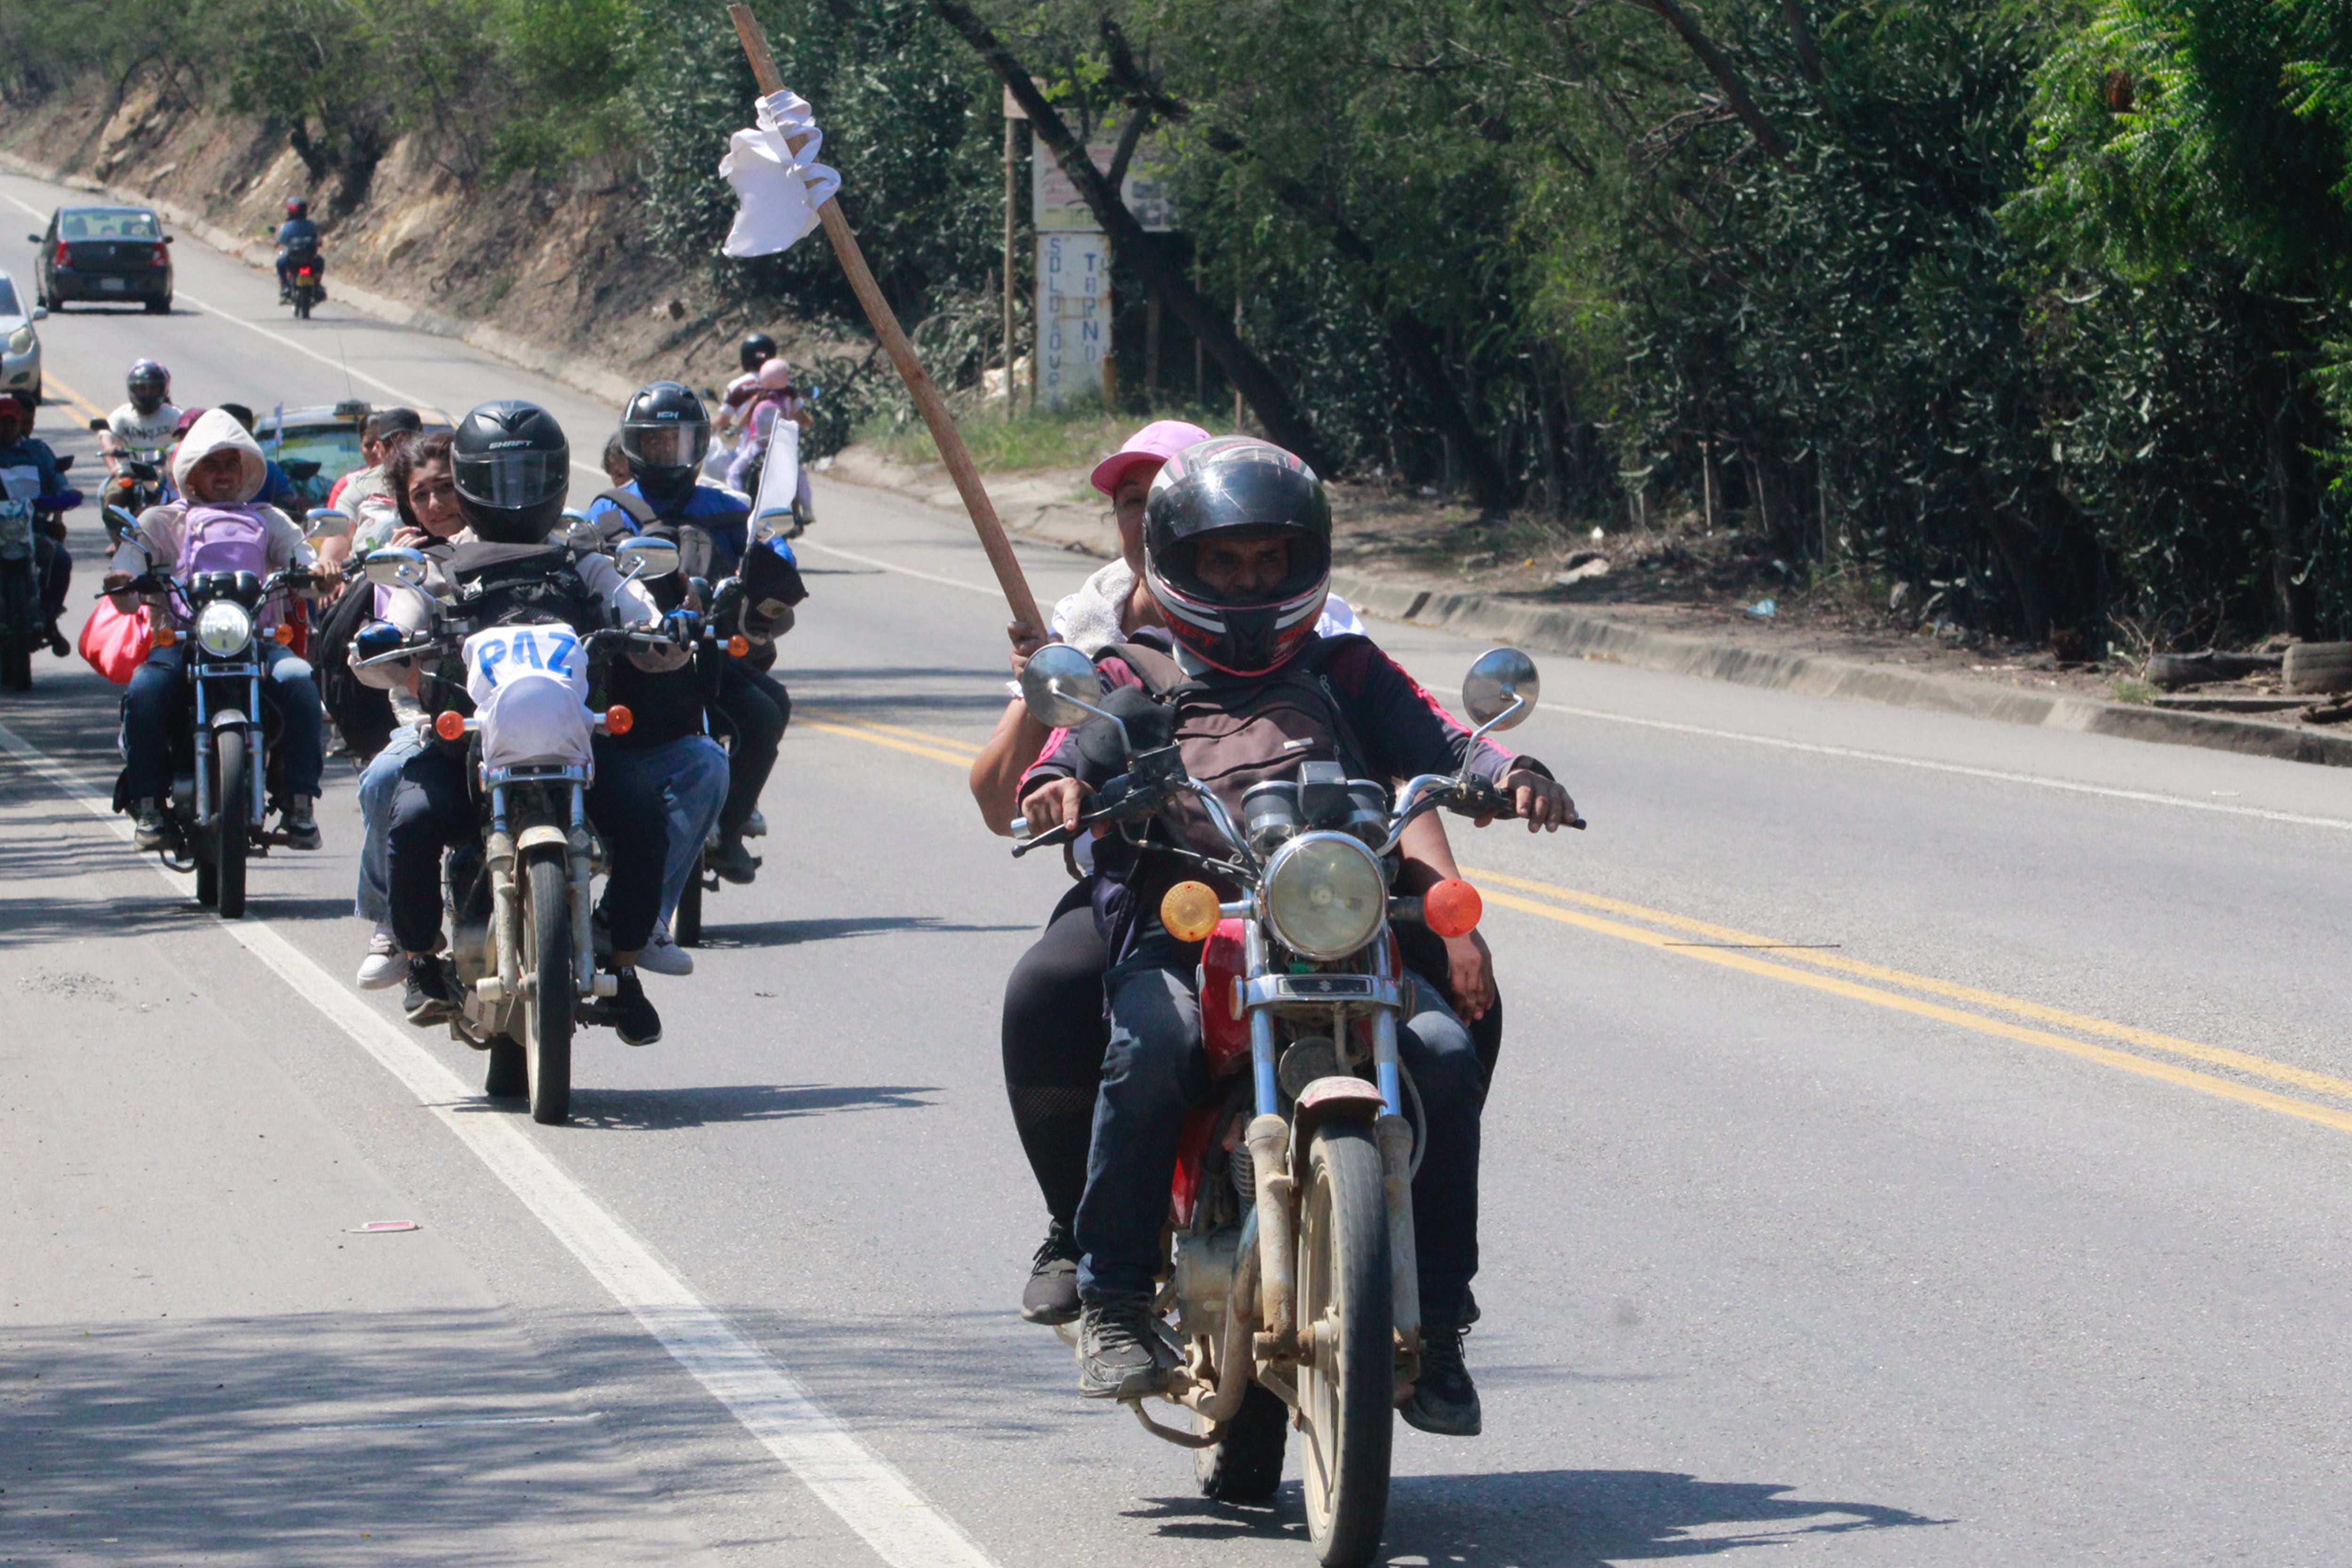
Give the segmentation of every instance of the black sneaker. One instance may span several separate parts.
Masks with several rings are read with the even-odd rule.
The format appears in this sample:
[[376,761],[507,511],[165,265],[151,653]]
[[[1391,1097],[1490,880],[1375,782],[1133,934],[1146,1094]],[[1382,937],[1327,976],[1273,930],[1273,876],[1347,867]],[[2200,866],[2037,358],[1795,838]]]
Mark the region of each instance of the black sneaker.
[[411,956],[403,1005],[408,1021],[418,1026],[429,1026],[456,1016],[461,1009],[461,999],[455,977],[444,961],[436,955]]
[[1158,1331],[1148,1298],[1135,1298],[1084,1306],[1079,1321],[1080,1394],[1088,1398],[1129,1400],[1162,1391],[1175,1364],[1174,1354]]
[[1423,1432],[1440,1436],[1475,1436],[1482,1432],[1482,1411],[1478,1394],[1467,1370],[1463,1348],[1468,1326],[1450,1327],[1423,1324],[1420,1374],[1410,1397],[1398,1407],[1407,1424]]
[[279,826],[290,849],[312,851],[322,847],[322,837],[315,820],[311,796],[291,795],[280,809]]
[[740,835],[722,837],[718,844],[706,850],[705,865],[724,880],[740,885],[751,883],[762,861],[749,851]]
[[1021,1318],[1030,1323],[1055,1326],[1076,1321],[1083,1308],[1077,1293],[1077,1263],[1080,1253],[1065,1225],[1055,1218],[1035,1253],[1022,1299]]
[[646,997],[634,968],[614,971],[619,984],[616,993],[606,1004],[614,1026],[623,1042],[634,1047],[657,1044],[663,1036],[658,1012]]
[[64,636],[54,620],[48,623],[46,635],[47,646],[54,657],[68,658],[73,651],[71,645]]

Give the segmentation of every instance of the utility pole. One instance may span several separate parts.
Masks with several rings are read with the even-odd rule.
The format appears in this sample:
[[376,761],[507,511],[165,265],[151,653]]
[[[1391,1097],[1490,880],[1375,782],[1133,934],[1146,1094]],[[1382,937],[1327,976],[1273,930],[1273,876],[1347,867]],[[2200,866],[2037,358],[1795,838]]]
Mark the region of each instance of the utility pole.
[[1003,382],[1007,422],[1015,417],[1017,391],[1015,376],[1017,295],[1016,267],[1018,181],[1018,129],[1026,116],[1008,88],[1003,94],[1004,129],[1003,155],[1004,191],[1002,323]]

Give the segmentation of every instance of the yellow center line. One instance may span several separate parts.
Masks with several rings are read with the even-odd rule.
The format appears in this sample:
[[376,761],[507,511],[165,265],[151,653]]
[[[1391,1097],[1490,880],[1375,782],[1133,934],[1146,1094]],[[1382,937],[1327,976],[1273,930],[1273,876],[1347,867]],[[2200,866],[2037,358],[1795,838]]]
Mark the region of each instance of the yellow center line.
[[91,418],[105,418],[106,412],[65,383],[45,365],[42,374],[43,393],[46,401],[55,401],[52,393],[62,393],[66,401],[81,410],[86,416]]
[[[2352,1080],[2252,1054],[2212,1046],[1948,981],[1883,966],[1830,952],[1790,949],[1780,954],[1783,961],[1807,964],[1997,1010],[2080,1032],[2186,1058],[2352,1100]],[[1495,871],[1465,869],[1465,876],[1610,912],[1712,940],[1752,945],[1778,946],[1772,938],[1683,917],[1611,898]],[[1676,948],[1696,955],[1706,950]]]
[[[1492,904],[1723,967],[2042,1048],[2352,1133],[2352,1112],[2128,1052],[1791,965],[1790,961],[1975,1005],[2350,1100],[2352,1080],[1967,985],[1826,952],[1784,949],[1784,960],[1768,960],[1737,949],[1692,946],[1679,942],[1666,931],[1748,946],[1778,946],[1769,937],[1498,871],[1465,868]],[[967,742],[829,710],[803,722],[831,733],[968,768],[977,752]],[[1517,889],[1665,928],[1654,931],[1500,889]]]
[[968,763],[978,754],[979,748],[969,742],[928,731],[886,723],[854,713],[828,708],[817,708],[810,710],[830,721],[884,735],[893,736],[964,753],[963,760]]

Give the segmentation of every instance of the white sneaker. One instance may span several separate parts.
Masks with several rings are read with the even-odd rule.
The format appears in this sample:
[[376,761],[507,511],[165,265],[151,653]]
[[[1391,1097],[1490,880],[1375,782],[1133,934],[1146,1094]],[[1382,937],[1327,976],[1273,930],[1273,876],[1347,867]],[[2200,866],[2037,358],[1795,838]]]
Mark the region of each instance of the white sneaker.
[[747,819],[741,832],[741,837],[764,837],[768,830],[763,815],[756,808]]
[[378,925],[371,938],[366,956],[358,971],[357,983],[360,989],[373,990],[388,988],[405,980],[409,967],[405,954],[401,951],[389,925]]
[[667,922],[656,923],[648,942],[636,958],[635,967],[642,971],[667,976],[689,976],[695,970],[691,954],[673,942]]

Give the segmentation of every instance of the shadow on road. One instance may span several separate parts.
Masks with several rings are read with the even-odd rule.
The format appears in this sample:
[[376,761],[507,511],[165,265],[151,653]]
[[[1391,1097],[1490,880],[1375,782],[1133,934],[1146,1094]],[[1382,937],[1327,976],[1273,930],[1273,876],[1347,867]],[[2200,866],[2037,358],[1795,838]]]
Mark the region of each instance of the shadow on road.
[[608,1130],[664,1131],[718,1124],[799,1118],[839,1111],[930,1108],[934,1102],[923,1097],[940,1092],[935,1086],[860,1086],[811,1084],[711,1086],[646,1089],[582,1089],[574,1095],[572,1125]]
[[[1400,1476],[1392,1484],[1383,1563],[1444,1564],[1451,1568],[1601,1568],[1607,1563],[1706,1556],[1745,1547],[1787,1544],[1801,1537],[1951,1523],[1886,1506],[1791,1496],[1791,1487],[1774,1483],[1706,1481],[1686,1474],[1643,1470],[1555,1470],[1446,1476]],[[1247,1508],[1216,1504],[1196,1498],[1156,1498],[1132,1516],[1158,1522],[1157,1533],[1188,1540],[1306,1540],[1299,1487],[1291,1481],[1270,1507]]]

